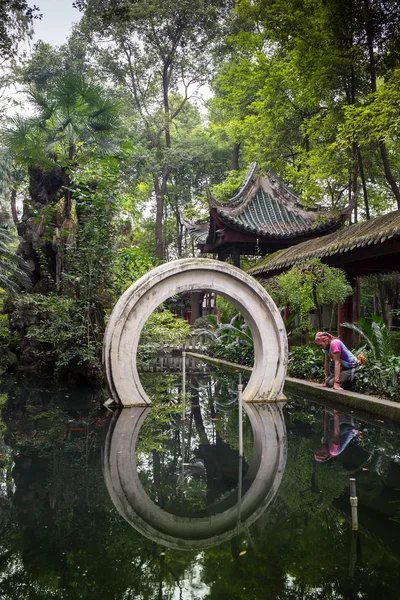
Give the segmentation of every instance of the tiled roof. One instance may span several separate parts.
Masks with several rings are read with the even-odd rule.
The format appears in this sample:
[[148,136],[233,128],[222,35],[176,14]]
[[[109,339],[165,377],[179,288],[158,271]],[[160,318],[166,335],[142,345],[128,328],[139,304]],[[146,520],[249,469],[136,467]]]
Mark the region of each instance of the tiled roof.
[[197,245],[202,245],[206,243],[209,231],[209,223],[195,223],[189,220],[185,217],[180,210],[180,220],[183,227],[187,230],[189,234]]
[[258,277],[270,277],[276,272],[284,270],[299,262],[314,258],[323,258],[345,253],[363,247],[380,244],[391,238],[400,238],[400,211],[398,210],[370,220],[352,225],[346,228],[322,237],[307,241],[267,256],[255,267],[249,270],[252,275]]
[[288,207],[277,198],[267,192],[260,186],[256,193],[239,214],[232,214],[228,211],[223,209],[216,209],[217,213],[221,220],[237,229],[263,236],[275,238],[291,238],[310,233],[310,231],[324,230],[332,226],[336,221],[330,218],[317,224],[315,222],[317,214],[309,212],[310,216],[304,211],[295,211]]
[[291,238],[328,229],[335,225],[337,221],[326,210],[304,210],[301,206],[298,197],[289,190],[272,170],[264,175],[258,175],[257,165],[253,163],[238,193],[226,203],[219,202],[209,196],[210,208],[214,208],[220,220],[235,229],[268,238]]
[[[208,193],[208,200],[211,213],[208,224],[204,223],[200,224],[189,221],[181,215],[181,223],[187,230],[198,246],[211,245],[215,244],[215,234],[223,239],[224,233],[223,226],[251,236],[262,241],[274,240],[274,243],[311,235],[315,236],[337,228],[342,221],[342,212],[334,216],[325,209],[304,210],[301,205],[296,195],[289,190],[272,170],[260,176],[256,163],[253,162],[237,194],[226,202],[219,202]],[[218,226],[214,221],[218,218]]]

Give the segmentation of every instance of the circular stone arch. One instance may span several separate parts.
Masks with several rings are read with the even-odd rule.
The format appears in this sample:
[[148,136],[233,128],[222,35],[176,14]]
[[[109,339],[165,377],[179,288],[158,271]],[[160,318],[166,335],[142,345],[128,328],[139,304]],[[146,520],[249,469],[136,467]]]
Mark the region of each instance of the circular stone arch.
[[228,264],[210,259],[182,259],[164,264],[154,269],[130,286],[120,298],[113,309],[105,334],[103,349],[103,361],[107,380],[113,399],[124,406],[145,405],[152,404],[141,384],[136,362],[137,351],[142,329],[147,319],[157,307],[171,296],[184,292],[209,291],[222,296],[233,304],[241,312],[250,328],[254,344],[254,365],[251,377],[243,393],[243,400],[248,402],[257,401],[276,401],[284,399],[283,387],[287,363],[287,338],[282,318],[273,300],[260,284],[241,270]]

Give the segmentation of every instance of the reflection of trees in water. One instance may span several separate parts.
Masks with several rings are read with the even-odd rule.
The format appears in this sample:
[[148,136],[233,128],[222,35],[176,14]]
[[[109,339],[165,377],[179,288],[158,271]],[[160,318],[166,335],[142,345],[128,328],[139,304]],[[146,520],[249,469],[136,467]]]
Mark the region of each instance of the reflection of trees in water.
[[[137,447],[137,460],[142,483],[150,497],[167,510],[180,511],[205,508],[236,487],[238,483],[238,434],[237,375],[224,373],[217,376],[191,375],[187,376],[186,420],[182,422],[181,403],[181,375],[149,374],[142,376],[143,384],[152,400],[153,406],[140,431]],[[251,458],[252,436],[250,423],[245,419],[245,441],[246,455]]]
[[149,541],[134,531],[115,513],[104,484],[100,461],[100,452],[107,426],[107,413],[88,412],[79,415],[62,413],[47,419],[36,420],[23,410],[8,408],[4,425],[8,443],[7,450],[15,462],[12,473],[16,492],[1,505],[0,534],[0,562],[1,566],[0,597],[5,600],[60,598],[121,598],[128,589],[146,599],[158,598],[158,589],[162,581],[175,588],[185,569],[190,567],[192,555],[185,553],[183,562],[179,556],[167,558]]
[[[308,404],[292,404],[287,424],[289,451],[284,477],[274,505],[241,537],[200,553],[171,550],[153,543],[138,533],[117,514],[105,488],[100,463],[100,445],[105,432],[101,414],[95,413],[83,430],[71,430],[79,421],[73,420],[67,439],[65,434],[70,416],[65,413],[51,417],[46,423],[19,409],[6,408],[4,424],[8,450],[16,463],[13,472],[16,488],[0,510],[0,561],[1,565],[0,598],[16,600],[99,598],[109,600],[141,598],[145,600],[169,599],[180,595],[195,598],[197,593],[189,582],[199,577],[205,586],[204,600],[238,599],[273,600],[320,600],[356,598],[398,600],[399,575],[398,524],[389,520],[390,510],[394,513],[397,505],[382,502],[398,485],[398,466],[392,458],[399,448],[399,435],[361,423],[364,439],[328,464],[316,464],[312,454],[323,432],[322,408],[311,412]],[[140,442],[143,456],[152,452],[152,427],[156,427],[157,453],[166,455],[165,468],[171,468],[175,454],[179,464],[180,438],[180,406],[176,413],[168,403],[164,423],[151,424]],[[360,500],[361,552],[353,578],[349,578],[350,533],[348,491],[348,473],[356,474]],[[221,417],[221,421],[212,422],[206,410],[201,412],[208,442],[214,443],[212,426],[233,443],[236,418]],[[193,443],[197,444],[200,438],[193,419]],[[87,453],[86,436],[96,438]],[[174,427],[170,427],[170,413],[175,415]],[[363,510],[364,498],[371,503]]]

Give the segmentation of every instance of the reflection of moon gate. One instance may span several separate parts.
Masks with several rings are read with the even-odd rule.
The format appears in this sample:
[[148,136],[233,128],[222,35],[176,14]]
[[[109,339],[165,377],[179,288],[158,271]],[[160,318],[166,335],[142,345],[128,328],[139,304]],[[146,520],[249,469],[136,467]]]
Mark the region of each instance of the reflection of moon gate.
[[287,342],[283,321],[275,304],[259,283],[239,269],[225,263],[209,259],[183,259],[161,265],[144,276],[130,287],[121,297],[114,308],[105,334],[103,356],[106,374],[110,390],[115,400],[125,406],[140,405],[149,405],[150,401],[141,384],[136,365],[136,357],[141,331],[148,317],[166,299],[181,292],[212,291],[224,297],[235,305],[244,316],[252,334],[255,354],[253,371],[248,384],[243,393],[243,401],[278,401],[284,398],[282,391],[283,387],[287,361]]
[[[228,540],[237,534],[238,522],[237,491],[232,492],[230,496],[206,509],[206,516],[194,517],[181,517],[170,513],[160,508],[149,498],[142,485],[137,471],[135,450],[139,431],[150,409],[137,407],[123,409],[117,416],[114,427],[110,427],[107,437],[104,459],[104,471],[107,488],[116,507],[122,516],[136,529],[148,538],[172,548],[194,550],[209,547]],[[286,431],[282,411],[283,403],[246,404],[246,409],[252,426],[254,441],[252,459],[248,470],[243,480],[243,495],[240,500],[240,523],[246,527],[255,522],[268,507],[278,490],[286,462]]]

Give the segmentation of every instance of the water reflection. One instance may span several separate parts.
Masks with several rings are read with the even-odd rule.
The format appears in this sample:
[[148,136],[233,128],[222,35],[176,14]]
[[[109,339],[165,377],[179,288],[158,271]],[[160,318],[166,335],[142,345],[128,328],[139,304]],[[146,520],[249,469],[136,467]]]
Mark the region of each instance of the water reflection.
[[354,417],[350,414],[329,408],[325,406],[324,413],[324,434],[321,440],[321,445],[314,451],[314,457],[317,462],[325,462],[342,453],[353,438],[362,438],[362,434],[355,426]]
[[[315,461],[314,454],[324,432],[325,407],[304,398],[289,398],[282,412],[285,416],[288,454],[279,489],[266,510],[247,528],[246,511],[241,512],[240,534],[210,549],[195,545],[192,553],[183,545],[167,548],[133,528],[117,511],[104,484],[101,455],[106,439],[107,411],[97,411],[102,396],[95,401],[91,391],[74,396],[71,390],[64,390],[65,410],[60,410],[60,394],[56,391],[12,387],[3,392],[0,431],[0,598],[6,600],[88,599],[117,600],[174,600],[178,598],[254,600],[322,600],[331,599],[398,600],[400,583],[400,425],[360,411],[352,413],[356,428],[364,437],[352,439],[344,451],[325,463]],[[164,389],[176,386],[162,374],[164,405],[147,414],[136,439],[136,458],[141,486],[152,503],[167,513],[189,516],[191,511],[201,519],[217,505],[229,497],[237,520],[239,483],[245,481],[254,459],[250,420],[245,421],[243,480],[240,476],[237,448],[237,413],[229,391],[224,400],[216,392],[217,377],[210,382],[197,378],[184,425],[186,454],[182,464],[180,408]],[[231,448],[230,471],[226,462],[217,465],[213,489],[205,468],[199,467],[197,454],[201,444],[218,446],[220,439]],[[349,497],[349,476],[357,479],[360,533],[356,541],[352,536]],[[202,422],[189,416],[198,393]],[[185,470],[184,494],[181,488],[182,465]],[[196,484],[202,491],[197,502]],[[345,412],[338,404],[333,409]]]
[[[153,460],[145,462],[138,441],[141,428],[152,409],[136,407],[122,409],[116,416],[108,433],[104,457],[104,474],[109,493],[120,514],[136,529],[149,538],[172,548],[198,549],[213,546],[229,539],[238,534],[242,527],[247,527],[264,513],[275,496],[280,484],[286,461],[286,431],[282,411],[283,403],[246,405],[246,410],[253,433],[253,447],[249,464],[238,456],[237,449],[231,447],[216,434],[215,443],[205,443],[207,438],[203,418],[199,426],[201,443],[197,446],[190,444],[188,426],[182,423],[179,436],[171,436],[175,443],[167,448],[163,458],[164,470],[160,464],[160,454],[153,451]],[[178,467],[176,448],[180,441],[182,452],[182,434],[187,436],[186,450]],[[192,449],[194,457],[187,462],[187,448]],[[197,505],[193,508],[190,501],[194,491]],[[200,406],[196,406],[197,412],[201,413]]]

